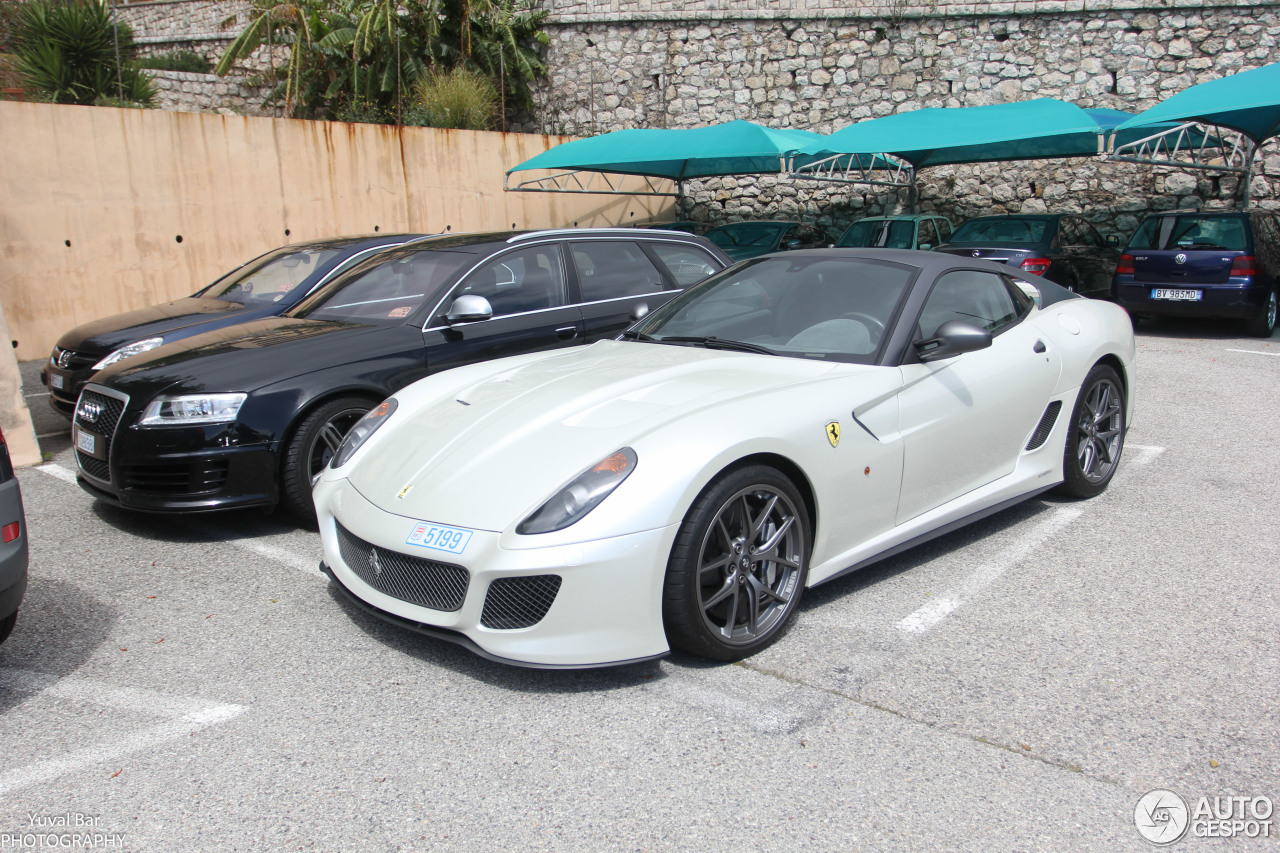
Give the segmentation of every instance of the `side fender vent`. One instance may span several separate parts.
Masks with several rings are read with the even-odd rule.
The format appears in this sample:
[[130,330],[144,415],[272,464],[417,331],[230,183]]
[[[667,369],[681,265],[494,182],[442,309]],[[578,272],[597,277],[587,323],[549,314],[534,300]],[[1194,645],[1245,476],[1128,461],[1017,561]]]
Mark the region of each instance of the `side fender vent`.
[[1047,408],[1024,450],[1029,451],[1037,449],[1046,442],[1055,424],[1062,406],[1061,401],[1052,401]]

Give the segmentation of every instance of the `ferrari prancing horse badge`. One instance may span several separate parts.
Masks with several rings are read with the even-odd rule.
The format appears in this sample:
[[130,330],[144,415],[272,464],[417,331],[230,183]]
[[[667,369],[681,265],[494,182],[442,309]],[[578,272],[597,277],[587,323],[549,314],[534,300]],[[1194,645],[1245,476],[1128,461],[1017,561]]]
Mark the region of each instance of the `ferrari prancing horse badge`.
[[826,433],[829,441],[833,448],[837,447],[839,443],[841,434],[840,426],[838,422],[832,422],[826,425]]

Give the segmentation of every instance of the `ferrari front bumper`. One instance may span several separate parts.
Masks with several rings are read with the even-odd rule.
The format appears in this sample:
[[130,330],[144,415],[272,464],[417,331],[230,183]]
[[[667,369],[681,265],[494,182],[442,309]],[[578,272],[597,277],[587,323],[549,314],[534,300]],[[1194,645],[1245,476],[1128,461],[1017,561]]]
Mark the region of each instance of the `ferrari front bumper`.
[[451,553],[410,543],[415,531],[431,521],[391,514],[368,502],[347,480],[321,480],[314,493],[324,554],[324,568],[341,589],[365,608],[404,627],[460,643],[489,658],[519,665],[549,668],[573,668],[620,665],[665,655],[669,650],[663,628],[661,598],[667,559],[677,525],[572,545],[512,549],[500,546],[501,533],[472,529],[464,547]]

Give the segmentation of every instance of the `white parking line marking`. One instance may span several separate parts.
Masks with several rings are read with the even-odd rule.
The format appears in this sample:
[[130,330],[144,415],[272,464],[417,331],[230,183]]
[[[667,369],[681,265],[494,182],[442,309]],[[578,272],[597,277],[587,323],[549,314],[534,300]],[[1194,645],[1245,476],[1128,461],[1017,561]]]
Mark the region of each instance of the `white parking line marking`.
[[[955,589],[915,611],[897,623],[897,628],[908,633],[922,633],[935,626],[967,601],[990,585],[1005,572],[1026,558],[1033,551],[1084,513],[1082,507],[1070,506],[1056,509],[1037,525],[1021,535],[1016,543],[997,555]],[[1144,467],[1160,456],[1167,449],[1161,446],[1126,445],[1124,450],[1137,451],[1137,455],[1125,457],[1112,483],[1131,476],[1133,470]]]
[[327,576],[318,569],[319,555],[307,556],[300,555],[293,551],[268,544],[258,539],[241,539],[231,538],[235,535],[228,532],[227,537],[223,541],[241,549],[277,562],[296,570],[327,580]]
[[897,629],[910,633],[920,633],[931,629],[967,601],[990,585],[1008,570],[1022,561],[1041,545],[1082,514],[1084,510],[1074,507],[1061,507],[1049,513],[1047,518],[1025,532],[1020,531],[1018,541],[998,554],[968,578],[958,587],[914,612],[897,623]]
[[39,471],[55,478],[76,485],[76,473],[56,463],[49,462],[34,467],[34,470]]
[[39,434],[36,435],[37,439],[41,439],[57,437],[69,437],[69,431],[63,430],[58,432]]
[[[240,549],[274,561],[288,567],[322,579],[328,579],[318,568],[319,559],[318,554],[314,556],[305,556],[284,548],[268,544],[257,539],[248,539],[240,538],[239,534],[225,528],[216,528],[222,541]],[[55,478],[72,484],[76,484],[76,473],[56,463],[46,463],[35,467],[35,469]],[[188,529],[194,529],[193,525],[187,523]],[[208,532],[207,526],[200,532]]]
[[1259,351],[1239,349],[1227,348],[1226,351],[1252,354],[1256,354],[1276,357],[1280,357],[1280,352],[1273,352]]
[[28,398],[33,397],[43,397],[50,396],[50,392],[31,392],[23,395]]
[[0,771],[0,796],[97,764],[102,764],[194,733],[205,728],[236,718],[247,710],[244,706],[233,704],[211,704],[143,689],[119,687],[90,679],[61,678],[44,673],[14,668],[0,668],[0,689],[46,695],[79,703],[101,705],[168,718],[163,722],[107,744],[85,747],[62,756],[13,769]]

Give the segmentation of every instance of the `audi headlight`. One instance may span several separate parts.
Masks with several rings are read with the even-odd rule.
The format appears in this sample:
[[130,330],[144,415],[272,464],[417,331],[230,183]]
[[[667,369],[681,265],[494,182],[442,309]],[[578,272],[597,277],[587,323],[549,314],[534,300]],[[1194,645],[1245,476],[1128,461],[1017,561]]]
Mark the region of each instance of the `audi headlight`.
[[610,494],[631,474],[637,463],[636,453],[630,448],[622,448],[581,473],[517,526],[516,532],[520,534],[536,534],[561,530],[577,522],[603,501]]
[[223,393],[219,394],[200,394],[158,397],[148,404],[139,422],[139,426],[179,426],[231,422],[235,420],[242,405],[248,396],[244,393]]
[[393,414],[398,405],[396,398],[388,398],[364,415],[348,432],[330,462],[330,467],[336,469],[342,467],[377,429]]
[[100,370],[113,363],[145,352],[160,346],[165,342],[161,336],[133,342],[119,348],[108,355],[93,366],[92,370]]

